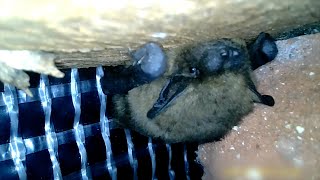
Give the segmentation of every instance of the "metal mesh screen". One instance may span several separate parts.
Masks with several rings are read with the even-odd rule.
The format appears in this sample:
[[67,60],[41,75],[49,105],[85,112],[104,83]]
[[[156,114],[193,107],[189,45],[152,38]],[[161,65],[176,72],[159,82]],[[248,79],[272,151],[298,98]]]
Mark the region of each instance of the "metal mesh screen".
[[111,179],[200,179],[202,175],[202,168],[195,162],[197,145],[190,144],[186,145],[180,144],[164,144],[143,136],[127,129],[119,129],[106,113],[108,106],[99,81],[104,74],[102,66],[97,68],[64,70],[66,76],[62,80],[42,75],[41,76],[31,73],[31,91],[34,97],[28,97],[21,91],[9,85],[0,84],[0,179]]

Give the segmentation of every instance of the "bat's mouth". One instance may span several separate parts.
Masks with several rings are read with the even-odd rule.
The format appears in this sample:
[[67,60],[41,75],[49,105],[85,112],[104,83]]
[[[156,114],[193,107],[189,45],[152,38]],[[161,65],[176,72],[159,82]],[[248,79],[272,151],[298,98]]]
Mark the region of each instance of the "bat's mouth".
[[175,99],[179,97],[190,83],[192,79],[191,77],[188,77],[180,75],[174,75],[169,79],[161,90],[158,98],[151,109],[147,112],[147,117],[151,119],[155,118],[160,113],[170,106],[171,103],[175,101]]

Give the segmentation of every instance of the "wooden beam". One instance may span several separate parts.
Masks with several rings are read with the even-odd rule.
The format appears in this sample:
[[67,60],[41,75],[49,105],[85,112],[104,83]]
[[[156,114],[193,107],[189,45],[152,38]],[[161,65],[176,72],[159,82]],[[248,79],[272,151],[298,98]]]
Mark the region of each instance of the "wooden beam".
[[161,1],[155,0],[118,1],[108,0],[81,1],[63,0],[51,1],[47,0],[14,1],[0,0],[1,13],[0,26],[0,49],[7,50],[43,50],[53,52],[57,55],[56,61],[60,68],[96,66],[100,64],[105,65],[112,65],[121,64],[129,58],[126,52],[129,48],[133,49],[148,41],[158,41],[167,48],[173,48],[186,43],[224,37],[238,37],[251,40],[260,32],[264,31],[274,34],[320,20],[320,0],[292,0],[288,1],[274,0],[240,0],[199,0],[165,0]]

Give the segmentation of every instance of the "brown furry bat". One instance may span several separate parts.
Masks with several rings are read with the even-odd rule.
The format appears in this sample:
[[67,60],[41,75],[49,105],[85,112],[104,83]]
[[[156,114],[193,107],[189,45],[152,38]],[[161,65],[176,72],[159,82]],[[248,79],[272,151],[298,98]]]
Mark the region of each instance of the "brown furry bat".
[[124,127],[132,129],[144,135],[163,140],[168,143],[185,142],[205,142],[219,140],[234,126],[238,124],[241,118],[252,111],[254,102],[265,104],[271,106],[275,105],[272,97],[267,95],[261,95],[256,89],[252,79],[252,70],[274,59],[278,51],[273,38],[269,34],[261,33],[253,44],[249,46],[249,50],[243,41],[228,39],[222,39],[189,45],[176,50],[165,53],[160,45],[156,43],[147,43],[132,54],[134,62],[131,67],[107,67],[105,76],[101,80],[104,93],[113,95],[115,121]]

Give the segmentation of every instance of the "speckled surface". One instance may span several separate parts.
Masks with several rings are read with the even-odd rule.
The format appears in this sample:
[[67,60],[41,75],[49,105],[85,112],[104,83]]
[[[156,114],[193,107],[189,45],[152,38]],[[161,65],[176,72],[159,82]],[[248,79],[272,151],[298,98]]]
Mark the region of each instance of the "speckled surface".
[[259,91],[263,93],[272,95],[275,99],[276,103],[274,107],[269,107],[257,104],[253,112],[245,118],[239,126],[234,127],[230,134],[222,141],[199,146],[199,158],[204,166],[206,172],[203,179],[320,179],[320,78],[320,34],[302,36],[277,42],[279,53],[275,61],[258,69],[255,73],[257,77]]

